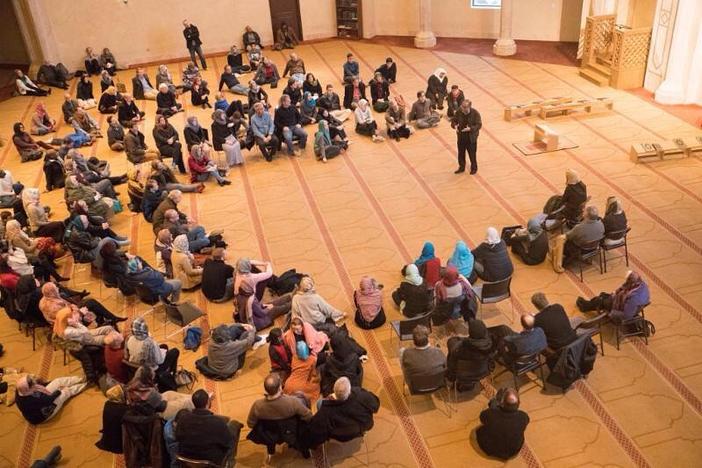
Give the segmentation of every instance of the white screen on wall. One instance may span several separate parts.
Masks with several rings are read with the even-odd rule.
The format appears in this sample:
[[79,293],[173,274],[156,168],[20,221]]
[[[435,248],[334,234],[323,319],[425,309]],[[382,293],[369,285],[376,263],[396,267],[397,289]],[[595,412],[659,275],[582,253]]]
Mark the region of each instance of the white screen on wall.
[[474,8],[500,8],[501,6],[501,0],[471,0],[471,6]]

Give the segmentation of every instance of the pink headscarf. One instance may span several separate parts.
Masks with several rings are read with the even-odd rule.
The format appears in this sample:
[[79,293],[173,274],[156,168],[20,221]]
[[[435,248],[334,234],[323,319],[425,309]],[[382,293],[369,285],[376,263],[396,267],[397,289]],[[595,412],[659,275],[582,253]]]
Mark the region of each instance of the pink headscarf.
[[[27,396],[35,392],[39,392],[47,395],[51,395],[51,392],[44,386],[36,383],[36,377],[32,375],[28,375],[19,379],[16,384],[16,389],[19,395],[23,396]],[[31,378],[31,384],[29,383]]]
[[[329,338],[325,333],[318,331],[309,323],[303,322],[303,332],[304,338],[310,350],[311,354],[316,355],[321,351],[329,340]],[[294,350],[296,349],[296,342],[292,328],[292,327],[284,334],[283,338],[289,349]]]
[[381,310],[382,306],[382,290],[378,288],[378,284],[372,277],[364,276],[360,281],[359,290],[355,291],[354,298],[357,306],[364,319],[368,322],[372,322]]

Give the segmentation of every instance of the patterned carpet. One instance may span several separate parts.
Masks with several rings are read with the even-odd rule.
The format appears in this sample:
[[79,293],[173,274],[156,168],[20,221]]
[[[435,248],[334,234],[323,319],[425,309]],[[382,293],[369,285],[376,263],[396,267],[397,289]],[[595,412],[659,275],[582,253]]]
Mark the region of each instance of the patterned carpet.
[[[424,240],[432,240],[444,262],[458,238],[474,246],[483,240],[486,227],[522,224],[541,209],[547,197],[562,190],[566,168],[577,169],[600,210],[609,194],[620,197],[631,225],[629,267],[641,273],[651,286],[652,304],[646,312],[658,330],[647,346],[637,339],[626,342],[616,351],[611,330],[605,332],[605,357],[598,356],[594,372],[567,392],[543,387],[533,374],[520,380],[522,407],[531,418],[523,451],[508,466],[697,466],[702,456],[702,280],[702,162],[699,157],[640,165],[630,163],[627,149],[634,142],[701,134],[697,129],[630,93],[595,86],[579,77],[575,67],[386,45],[331,40],[298,46],[297,52],[323,84],[332,82],[340,93],[341,66],[349,50],[359,58],[364,80],[388,55],[396,58],[399,82],[391,89],[410,103],[436,67],[446,68],[450,83],[458,83],[484,118],[479,144],[480,171],[477,176],[455,175],[455,134],[444,121],[437,128],[419,131],[407,141],[376,143],[352,133],[352,122],[346,124],[354,142],[346,154],[325,164],[316,162],[310,147],[300,159],[281,156],[267,164],[257,151],[246,154],[247,164],[230,172],[231,186],[221,188],[210,182],[203,194],[185,196],[184,206],[204,227],[224,230],[230,262],[243,255],[271,260],[279,273],[291,267],[314,276],[319,291],[334,305],[352,314],[352,293],[362,275],[371,274],[385,285],[388,319],[400,318],[388,295],[400,281],[400,266],[417,256]],[[460,395],[450,418],[441,394],[430,397],[404,397],[396,340],[387,326],[366,333],[349,323],[353,335],[370,351],[363,385],[380,396],[382,407],[363,443],[329,444],[329,462],[341,466],[497,466],[503,463],[481,455],[474,438],[480,412],[496,389],[512,382],[506,373],[483,383],[483,387]],[[0,407],[0,467],[25,466],[57,444],[64,446],[64,467],[123,466],[123,460],[93,447],[99,436],[103,396],[93,387],[69,402],[57,418],[36,428],[26,424],[15,407]],[[607,274],[589,268],[582,283],[574,272],[558,275],[546,264],[530,268],[516,261],[512,302],[484,308],[482,317],[490,324],[516,324],[519,313],[531,310],[530,295],[541,290],[575,316],[575,297],[616,289],[628,271],[622,259],[610,261]],[[549,125],[579,145],[574,149],[524,157],[511,144],[531,139],[535,117],[509,122],[501,120],[504,105],[564,94],[576,98],[607,96],[614,98],[614,110],[549,119]],[[216,391],[216,411],[245,422],[251,403],[263,394],[262,381],[269,367],[266,347],[249,354],[244,371],[228,383],[200,379],[196,386]],[[42,336],[36,351],[4,314],[0,314],[0,340],[7,349],[0,366],[19,366],[49,378],[82,372],[74,359],[64,368],[62,353],[46,345]],[[148,310],[144,305],[128,303],[67,261],[62,265],[77,286],[85,286],[118,314],[133,316]],[[116,216],[115,230],[132,237],[131,251],[153,261],[151,225],[128,211]],[[13,146],[0,148],[0,165],[28,186],[43,186],[41,162],[21,164]],[[16,98],[0,103],[0,130],[9,139],[14,121],[29,122],[37,98]],[[201,324],[205,328],[231,321],[232,304],[207,304],[199,292],[185,295],[208,311]],[[261,466],[265,450],[245,440],[246,428],[239,446],[238,466]],[[125,155],[110,151],[104,139],[85,152],[109,160],[115,174],[126,170]],[[324,466],[321,454],[305,461],[290,450],[273,458],[275,466]],[[208,127],[210,110],[193,109],[187,97],[186,110],[171,121],[181,131],[187,115],[196,114]],[[164,337],[176,329],[151,313],[147,319],[156,337]],[[41,194],[59,219],[66,213],[60,192]],[[138,102],[148,117],[144,132],[151,145],[155,102]],[[204,74],[213,87],[226,60],[216,56]],[[57,91],[45,100],[52,115],[60,120],[61,93]],[[190,370],[205,347],[181,353],[181,363]],[[285,53],[269,52],[282,71]],[[120,72],[121,82],[130,83],[132,71]],[[184,63],[173,63],[170,72],[179,75]],[[122,202],[126,207],[126,187],[121,186]],[[156,66],[147,69],[153,78]]]

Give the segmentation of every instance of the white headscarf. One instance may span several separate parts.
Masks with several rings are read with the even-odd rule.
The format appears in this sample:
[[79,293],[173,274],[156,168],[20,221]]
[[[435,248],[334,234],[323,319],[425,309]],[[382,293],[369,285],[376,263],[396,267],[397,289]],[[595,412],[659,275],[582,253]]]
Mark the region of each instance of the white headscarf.
[[486,239],[486,243],[492,246],[498,244],[501,240],[500,236],[496,228],[490,226],[487,230]]
[[185,234],[181,234],[176,237],[173,241],[173,247],[176,252],[184,253],[185,254],[190,255],[189,248],[189,242]]
[[443,73],[444,77],[448,74],[444,68],[438,67],[440,68],[435,69],[434,73],[433,73],[440,81],[443,80],[443,77],[441,76]]

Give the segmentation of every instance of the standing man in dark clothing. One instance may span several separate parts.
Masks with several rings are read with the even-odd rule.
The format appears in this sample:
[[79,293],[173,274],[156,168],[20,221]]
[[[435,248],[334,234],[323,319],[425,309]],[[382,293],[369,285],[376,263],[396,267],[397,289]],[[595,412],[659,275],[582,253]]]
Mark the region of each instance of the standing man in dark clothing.
[[457,132],[458,168],[454,174],[464,173],[466,161],[465,156],[467,150],[469,156],[471,165],[470,174],[474,174],[478,171],[477,158],[477,142],[482,123],[480,113],[476,110],[472,108],[472,102],[466,98],[461,105],[452,118],[451,125]]
[[518,454],[524,443],[524,433],[529,422],[529,416],[523,411],[519,410],[519,398],[517,392],[510,388],[503,388],[498,391],[496,396],[490,400],[488,408],[480,413],[480,418],[482,425],[476,430],[477,442],[481,449],[489,456],[505,460]]
[[192,63],[196,63],[195,56],[196,52],[200,59],[203,70],[207,70],[207,67],[204,55],[201,47],[202,43],[200,37],[198,28],[194,25],[190,24],[187,19],[183,21],[184,28],[183,32],[186,42],[186,46],[189,51]]

